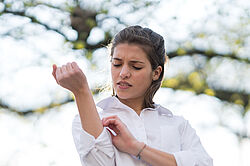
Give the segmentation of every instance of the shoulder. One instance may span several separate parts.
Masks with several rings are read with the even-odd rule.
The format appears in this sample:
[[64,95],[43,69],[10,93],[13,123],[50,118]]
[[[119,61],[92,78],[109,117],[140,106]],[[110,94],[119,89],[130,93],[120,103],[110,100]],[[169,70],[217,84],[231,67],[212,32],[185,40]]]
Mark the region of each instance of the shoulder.
[[176,138],[184,139],[195,138],[195,129],[190,126],[189,121],[182,116],[178,115],[174,115],[171,111],[164,107],[160,107],[162,108],[159,108],[159,118],[158,120],[160,124],[160,128],[163,133],[172,133],[173,136],[175,133]]
[[178,131],[183,131],[183,130],[187,124],[189,122],[182,116],[173,114],[170,110],[160,105],[155,105],[157,106],[156,109],[158,111],[159,117],[159,123],[160,121],[163,126],[174,126],[178,128],[180,130]]
[[182,122],[186,122],[187,120],[182,116],[173,114],[172,111],[169,110],[169,109],[162,106],[158,104],[154,105],[156,106],[156,110],[157,110],[160,116],[165,116],[176,121]]

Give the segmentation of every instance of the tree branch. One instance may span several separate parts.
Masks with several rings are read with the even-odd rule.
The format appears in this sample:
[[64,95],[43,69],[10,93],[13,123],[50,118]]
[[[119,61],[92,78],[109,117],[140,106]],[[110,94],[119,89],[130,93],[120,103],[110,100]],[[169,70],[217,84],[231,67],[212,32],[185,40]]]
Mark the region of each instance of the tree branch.
[[57,29],[49,27],[47,24],[43,23],[38,20],[33,16],[30,16],[26,15],[24,11],[12,11],[5,9],[2,12],[2,14],[11,14],[24,17],[28,18],[32,21],[30,22],[36,23],[43,26],[48,30],[50,30],[56,32],[64,37],[66,41],[68,41],[72,42],[72,40],[71,40],[62,32]]
[[[215,97],[219,99],[228,103],[238,104],[243,106],[244,110],[244,112],[242,112],[242,116],[246,116],[245,115],[248,110],[249,103],[250,99],[249,97],[250,97],[248,93],[241,91],[234,91],[230,90],[216,89],[214,88],[212,89],[205,83],[201,86],[198,88],[193,87],[192,82],[191,84],[188,80],[188,78],[177,78],[179,77],[175,78],[165,79],[162,84],[162,87],[165,88],[171,88],[175,90],[185,90],[194,92],[196,95],[203,94],[210,95]],[[171,85],[171,81],[176,83]]]
[[75,100],[72,98],[68,97],[68,98],[58,103],[50,103],[49,105],[42,107],[34,109],[20,110],[18,110],[0,101],[0,109],[2,108],[18,114],[22,116],[31,115],[29,114],[38,113],[42,113],[48,110],[49,109],[61,106],[68,103],[72,102]]
[[[49,109],[62,106],[62,105],[67,104],[71,102],[73,102],[75,101],[73,97],[70,94],[67,98],[61,101],[56,103],[57,102],[52,102],[48,105],[38,108],[33,109],[19,110],[7,104],[6,104],[0,100],[0,110],[2,109],[6,109],[10,111],[18,114],[22,116],[24,116],[39,112],[42,113],[46,112]],[[96,94],[100,93],[102,88],[101,87],[97,88],[99,87],[92,89],[90,90],[94,93],[92,94]]]
[[196,49],[195,48],[193,49],[187,49],[179,48],[178,50],[171,52],[167,53],[168,57],[171,58],[179,56],[189,55],[200,54],[205,56],[209,58],[209,59],[213,57],[221,57],[228,58],[239,61],[247,63],[250,63],[250,59],[246,58],[241,58],[239,57],[234,53],[227,54],[223,54],[217,53],[212,50],[208,50],[208,51]]
[[237,136],[240,142],[245,139],[250,139],[250,135],[248,135],[248,131],[246,130],[242,132],[236,131],[236,130],[231,128],[227,125],[222,122],[221,121],[220,125],[225,128],[227,129],[232,133]]

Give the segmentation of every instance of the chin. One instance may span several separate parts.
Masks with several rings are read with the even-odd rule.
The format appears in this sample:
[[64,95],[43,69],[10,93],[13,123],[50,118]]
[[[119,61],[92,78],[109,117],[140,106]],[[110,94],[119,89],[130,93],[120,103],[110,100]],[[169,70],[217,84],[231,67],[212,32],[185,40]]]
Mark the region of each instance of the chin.
[[118,93],[120,92],[116,93],[116,96],[120,99],[124,99],[124,100],[132,98],[133,97],[127,94],[122,93]]

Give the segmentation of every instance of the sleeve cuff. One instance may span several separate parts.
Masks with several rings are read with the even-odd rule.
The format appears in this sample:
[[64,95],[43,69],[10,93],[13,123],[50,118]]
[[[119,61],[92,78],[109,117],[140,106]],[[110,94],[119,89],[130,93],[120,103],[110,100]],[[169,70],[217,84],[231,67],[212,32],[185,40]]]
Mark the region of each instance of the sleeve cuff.
[[196,157],[202,154],[202,152],[199,153],[199,154],[189,151],[179,151],[181,152],[176,152],[172,154],[174,155],[177,165],[178,166],[213,166],[213,160],[212,158],[208,156],[204,156],[200,157],[200,160],[199,157]]

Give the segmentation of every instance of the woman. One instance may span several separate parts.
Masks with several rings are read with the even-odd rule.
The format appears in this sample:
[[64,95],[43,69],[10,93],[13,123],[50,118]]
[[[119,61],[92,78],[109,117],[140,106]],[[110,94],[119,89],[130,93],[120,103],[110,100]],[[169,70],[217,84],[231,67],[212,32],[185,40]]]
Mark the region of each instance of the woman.
[[212,160],[201,145],[199,138],[186,120],[179,116],[175,116],[167,109],[153,102],[154,95],[160,87],[164,72],[165,55],[164,42],[163,37],[147,28],[143,28],[139,26],[132,26],[124,29],[118,33],[112,41],[111,54],[111,71],[114,95],[99,102],[96,107],[84,73],[80,69],[75,62],[59,67],[53,64],[53,76],[59,85],[69,90],[74,94],[79,112],[73,122],[72,131],[74,140],[82,165],[105,166],[146,166],[150,165],[157,166],[209,166],[213,165]]

